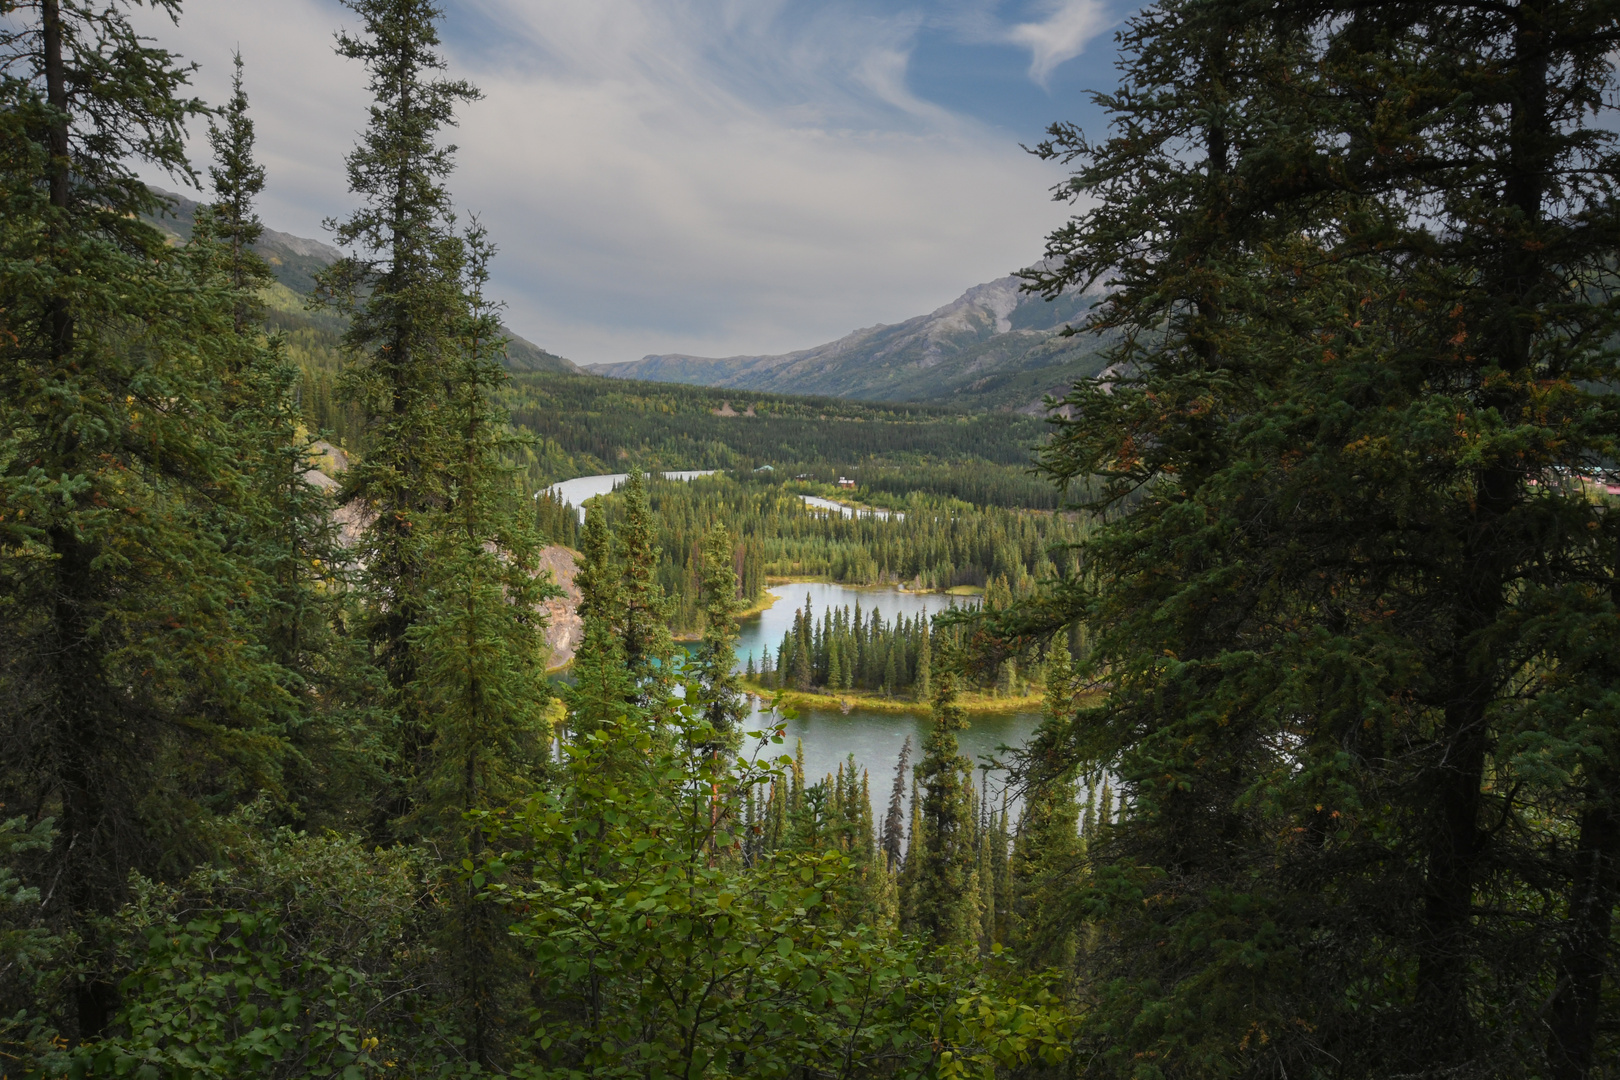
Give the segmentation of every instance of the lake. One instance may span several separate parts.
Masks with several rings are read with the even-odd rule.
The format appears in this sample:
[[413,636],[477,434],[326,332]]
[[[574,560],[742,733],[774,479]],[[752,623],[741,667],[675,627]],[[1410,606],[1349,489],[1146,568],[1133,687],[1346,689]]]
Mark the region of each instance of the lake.
[[974,607],[980,602],[978,597],[904,591],[890,587],[866,588],[824,582],[803,582],[771,586],[766,591],[779,599],[770,609],[740,621],[737,653],[740,671],[751,656],[758,666],[766,647],[774,651],[793,624],[796,611],[808,601],[817,621],[828,608],[860,605],[865,619],[876,608],[889,623],[899,614],[911,618],[923,613],[936,614],[954,607]]
[[[858,765],[869,771],[874,820],[880,826],[888,804],[896,760],[907,735],[912,741],[911,766],[918,763],[930,722],[926,714],[890,713],[855,708],[845,715],[831,701],[826,709],[802,708],[796,720],[787,721],[784,746],[763,751],[765,755],[792,754],[797,740],[803,740],[807,783],[813,783],[835,770],[853,752]],[[902,614],[909,618],[924,612],[934,614],[955,607],[978,605],[978,598],[813,582],[772,586],[767,591],[779,598],[773,607],[741,621],[737,653],[740,667],[752,656],[757,665],[766,647],[774,651],[808,597],[816,619],[829,607],[853,606],[859,601],[864,616],[876,608],[887,622]],[[969,729],[957,732],[961,752],[977,765],[996,755],[1001,745],[1018,746],[1027,740],[1040,720],[1038,712],[968,715]],[[765,730],[781,720],[759,710],[758,702],[743,729]],[[990,791],[997,792],[1006,775],[1001,769],[990,772]],[[991,795],[999,807],[1000,794]]]
[[[913,741],[906,782],[905,812],[909,815],[910,770],[921,761],[922,745],[930,727],[927,715],[878,712],[856,708],[846,715],[836,708],[818,709],[803,708],[794,720],[785,721],[784,744],[756,751],[755,741],[746,741],[741,753],[766,757],[794,753],[798,740],[803,742],[807,785],[835,772],[852,752],[859,767],[868,770],[874,821],[880,830],[886,812],[898,756],[907,736]],[[1033,733],[1040,719],[1038,713],[968,714],[968,729],[956,732],[961,753],[979,766],[1000,757],[1000,746],[1021,746]],[[763,713],[756,707],[744,724],[744,731],[767,730],[782,720],[773,714]],[[1006,779],[1005,769],[991,769],[989,776],[992,804],[1000,806],[1000,790]],[[982,782],[983,772],[976,772],[976,786]],[[1012,799],[1015,812],[1022,800]]]
[[[548,490],[558,495],[563,501],[576,507],[581,523],[585,518],[585,504],[589,499],[610,493],[628,478],[627,472],[578,477],[553,484]],[[847,517],[861,516],[890,517],[891,511],[876,509],[857,509],[818,496],[802,495],[803,501],[812,508],[840,513]],[[664,478],[683,481],[714,474],[720,470],[670,470],[661,474]]]
[[[817,782],[853,753],[859,766],[869,771],[874,820],[880,826],[886,811],[896,760],[907,735],[913,741],[912,766],[920,760],[922,742],[928,731],[927,715],[853,709],[845,715],[832,703],[825,709],[804,708],[796,719],[787,721],[784,746],[763,751],[766,755],[793,754],[796,743],[803,740],[807,783]],[[808,601],[817,618],[829,607],[860,604],[864,616],[876,608],[887,622],[899,615],[933,614],[958,606],[977,606],[978,598],[813,582],[771,586],[767,591],[779,598],[771,608],[741,621],[737,651],[739,671],[751,656],[757,665],[766,649],[775,650],[794,620],[795,611]],[[1039,713],[971,714],[968,729],[957,733],[962,753],[977,764],[996,754],[999,745],[1018,745],[1027,740],[1039,721]],[[585,502],[594,497],[612,492],[629,474],[605,474],[561,481],[550,488],[578,510],[583,522]],[[771,727],[781,719],[759,711],[758,702],[743,729],[760,731]],[[827,499],[805,495],[806,504],[852,517],[856,510]],[[665,471],[665,478],[684,480],[715,474],[716,470]],[[1005,772],[990,771],[991,791],[998,791]],[[887,518],[889,511],[860,511]],[[991,797],[999,806],[999,794]]]

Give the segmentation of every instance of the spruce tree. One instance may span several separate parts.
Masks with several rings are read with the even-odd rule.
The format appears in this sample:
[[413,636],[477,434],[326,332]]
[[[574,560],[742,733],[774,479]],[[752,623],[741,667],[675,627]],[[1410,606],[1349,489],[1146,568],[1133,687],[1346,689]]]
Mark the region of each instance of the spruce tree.
[[193,238],[217,238],[226,248],[223,264],[236,299],[232,319],[238,335],[257,329],[262,317],[262,302],[258,294],[273,280],[268,264],[252,249],[264,232],[254,205],[265,184],[266,172],[254,156],[255,134],[243,81],[243,61],[239,51],[233,54],[232,93],[218,120],[209,121],[209,142],[215,158],[208,171],[214,194],[213,202],[200,210],[192,231]]
[[916,863],[908,906],[911,931],[938,946],[952,948],[973,942],[977,937],[972,876],[977,856],[972,808],[971,761],[959,753],[956,732],[966,727],[965,716],[957,700],[957,672],[946,657],[936,676],[929,731],[915,775],[920,790],[920,837],[914,834],[907,861]]
[[[135,30],[121,1],[89,7],[42,0],[25,8],[10,4],[0,38],[0,345],[0,686],[0,801],[57,820],[56,841],[42,863],[44,919],[96,949],[95,920],[121,904],[131,870],[172,874],[208,856],[200,822],[263,789],[279,790],[286,743],[274,716],[289,703],[276,666],[265,661],[252,615],[261,580],[225,539],[238,534],[247,486],[221,403],[239,355],[230,307],[234,299],[200,251],[170,248],[142,218],[164,207],[134,172],[141,165],[191,182],[182,126],[204,107],[184,95],[190,69]],[[89,1038],[107,1025],[114,993],[106,974],[92,966],[67,991],[66,1035]]]
[[622,639],[626,663],[644,705],[653,706],[665,700],[669,691],[674,648],[669,628],[670,606],[656,577],[661,551],[657,541],[658,531],[648,499],[645,473],[633,466],[623,488],[624,519],[615,537],[623,553],[622,618]]
[[931,620],[925,615],[920,620],[922,624],[916,667],[916,674],[914,684],[914,693],[917,700],[930,699],[932,694],[932,663]]
[[[420,519],[424,587],[420,620],[410,633],[418,677],[410,696],[421,704],[432,734],[420,790],[415,797],[415,818],[450,855],[453,865],[482,856],[483,828],[471,815],[501,808],[535,789],[544,772],[550,739],[544,709],[548,697],[543,669],[543,599],[561,594],[538,570],[539,537],[511,464],[518,442],[493,392],[507,378],[497,359],[505,351],[495,307],[484,295],[490,247],[476,227],[464,237],[463,294],[467,300],[446,377],[446,399],[441,404],[445,433],[454,443],[431,496],[440,509]],[[468,1059],[487,1070],[503,1058],[502,1019],[515,988],[504,916],[471,879],[460,882],[453,909],[453,963]]]
[[738,636],[735,616],[739,607],[737,578],[733,565],[733,550],[730,536],[724,526],[716,524],[706,535],[703,548],[702,593],[704,628],[696,659],[697,674],[702,687],[702,706],[707,720],[723,744],[733,748],[740,736],[740,725],[748,710],[735,670],[735,646]]
[[593,616],[601,618],[610,626],[620,627],[622,623],[621,570],[614,558],[611,534],[605,521],[605,512],[599,499],[594,499],[587,503],[585,523],[581,540],[581,556],[574,581],[581,594],[577,610],[582,619]]
[[[1107,771],[1118,778],[1121,810],[1101,833],[1109,857],[1077,900],[1100,917],[1103,999],[1086,1024],[1097,1067],[1124,1075],[1169,1051],[1196,1070],[1330,1071],[1345,1076],[1532,1073],[1586,1077],[1603,1054],[1602,955],[1620,882],[1615,745],[1590,707],[1616,686],[1615,554],[1620,523],[1587,474],[1613,458],[1616,400],[1592,389],[1613,380],[1620,304],[1608,286],[1620,237],[1613,66],[1598,58],[1620,34],[1620,15],[1593,4],[1420,5],[1172,3],[1142,10],[1122,37],[1124,86],[1099,100],[1117,127],[1104,139],[1058,124],[1040,152],[1077,165],[1063,192],[1088,207],[1049,241],[1048,262],[1029,279],[1049,294],[1105,283],[1089,325],[1113,334],[1111,379],[1075,389],[1043,462],[1058,481],[1091,483],[1109,523],[1085,544],[1085,571],[1034,604],[993,620],[1026,643],[1080,617],[1093,630],[1087,671],[1108,678],[1108,699],[1045,731],[1033,757],[1046,774]],[[1231,949],[1193,931],[1219,922]]]
[[344,475],[343,501],[358,506],[367,521],[355,556],[362,567],[369,612],[367,631],[398,719],[397,781],[380,810],[396,816],[411,808],[419,774],[427,772],[433,725],[414,689],[422,685],[415,631],[424,621],[427,587],[423,542],[431,515],[443,509],[457,446],[443,398],[456,392],[466,310],[463,283],[466,253],[455,229],[446,179],[452,169],[454,147],[438,143],[441,130],[454,123],[454,106],[480,96],[468,82],[443,79],[437,24],[443,13],[432,0],[345,0],[361,20],[363,31],[338,35],[338,54],[364,63],[373,99],[369,125],[346,160],[350,189],[363,205],[344,220],[327,222],[340,246],[356,252],[319,275],[317,299],[351,320],[342,342],[348,362],[342,376],[343,399],[363,416],[361,456]]
[[[1075,886],[1082,851],[1079,810],[1073,781],[1062,775],[1040,775],[1029,785],[1007,872],[1010,882],[1008,943],[1020,961],[1032,967],[1067,965],[1073,958],[1073,930],[1063,901],[1065,893]],[[1046,700],[1042,723],[1059,729],[1068,722],[1073,671],[1064,631],[1053,636],[1045,665]],[[1092,819],[1088,802],[1087,824]]]
[[254,127],[244,86],[242,59],[235,55],[231,99],[208,131],[215,158],[209,170],[215,201],[198,209],[188,247],[217,277],[231,311],[234,331],[220,406],[234,435],[234,451],[244,479],[242,510],[225,542],[261,575],[254,616],[266,657],[276,664],[288,693],[280,702],[278,725],[287,732],[293,752],[286,799],[302,815],[334,816],[346,812],[363,779],[375,779],[375,765],[353,749],[366,741],[338,718],[355,696],[347,684],[364,673],[350,642],[338,629],[349,612],[330,496],[306,479],[316,454],[314,437],[302,429],[295,391],[300,377],[279,336],[266,337],[261,293],[273,280],[269,267],[252,247],[264,231],[254,205],[266,178],[254,155]]
[[904,802],[911,750],[911,739],[908,733],[897,759],[895,775],[883,827],[882,846],[887,868],[891,873],[898,872],[905,850],[905,829]]
[[454,439],[444,472],[431,478],[436,512],[422,519],[425,591],[422,618],[410,641],[419,653],[419,676],[410,693],[425,705],[433,732],[432,769],[419,802],[426,812],[459,815],[496,806],[528,790],[537,781],[549,735],[543,716],[547,693],[542,667],[543,599],[561,594],[536,566],[540,543],[511,464],[519,442],[493,392],[508,378],[497,360],[505,352],[495,307],[484,295],[491,251],[481,230],[474,229],[465,237],[464,312],[454,353],[447,359],[446,398],[441,404],[445,436]]

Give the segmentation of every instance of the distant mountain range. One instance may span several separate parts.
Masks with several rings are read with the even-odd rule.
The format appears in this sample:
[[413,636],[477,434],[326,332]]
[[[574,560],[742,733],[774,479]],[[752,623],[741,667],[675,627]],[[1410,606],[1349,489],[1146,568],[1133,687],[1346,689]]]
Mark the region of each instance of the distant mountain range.
[[[254,249],[268,264],[276,280],[301,296],[306,296],[314,290],[315,275],[343,256],[337,248],[318,240],[304,238],[266,228]],[[576,373],[580,370],[573,362],[551,353],[503,327],[508,340],[506,367],[515,372],[543,371]],[[153,225],[179,242],[191,236],[199,203],[180,194],[153,187],[153,191],[171,202],[171,210],[157,218],[149,219]]]
[[710,358],[676,354],[651,355],[629,363],[586,365],[582,370],[617,378],[683,383],[783,393],[828,395],[875,400],[908,401],[1039,411],[1044,394],[1060,394],[1078,380],[1097,376],[1106,365],[1095,336],[1062,336],[1063,328],[1083,318],[1091,298],[1069,294],[1050,302],[1019,290],[1020,280],[1010,276],[972,288],[948,305],[901,323],[864,328],[825,345],[788,354]]
[[[1020,280],[1011,276],[974,287],[938,310],[896,324],[867,327],[821,346],[785,354],[710,358],[679,354],[653,354],[636,361],[581,367],[507,330],[507,368],[515,372],[591,373],[609,377],[781,393],[1041,412],[1045,394],[1062,394],[1072,383],[1097,376],[1106,365],[1097,337],[1063,335],[1063,329],[1083,318],[1092,298],[1070,294],[1051,302],[1019,290]],[[278,326],[289,331],[312,329],[331,353],[342,327],[329,315],[303,311],[303,300],[314,288],[316,274],[343,256],[330,244],[266,228],[255,249],[267,262],[277,280],[294,294],[270,298]],[[199,203],[183,195],[153,188],[171,203],[171,210],[151,222],[179,242],[190,237]]]

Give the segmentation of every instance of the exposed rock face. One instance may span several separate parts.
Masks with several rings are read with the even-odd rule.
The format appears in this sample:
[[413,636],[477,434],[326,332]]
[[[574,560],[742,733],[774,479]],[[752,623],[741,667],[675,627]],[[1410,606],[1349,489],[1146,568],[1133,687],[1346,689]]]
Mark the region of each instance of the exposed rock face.
[[549,653],[547,664],[548,669],[556,669],[570,663],[583,637],[583,624],[577,610],[581,594],[575,582],[577,568],[573,551],[559,545],[550,545],[542,550],[540,557],[541,572],[549,571],[554,582],[564,590],[564,596],[548,600],[545,605],[548,621],[546,636]]
[[[553,581],[562,588],[564,595],[546,601],[544,605],[547,618],[546,637],[548,670],[560,668],[570,663],[583,637],[583,625],[577,609],[581,594],[575,582],[577,568],[574,553],[561,545],[550,545],[541,550],[538,569],[540,573],[549,573]],[[313,446],[318,455],[304,475],[305,481],[335,497],[342,484],[333,477],[348,469],[349,457],[345,451],[322,440]],[[331,517],[339,528],[338,543],[346,549],[353,548],[374,517],[368,507],[357,500],[332,507]]]

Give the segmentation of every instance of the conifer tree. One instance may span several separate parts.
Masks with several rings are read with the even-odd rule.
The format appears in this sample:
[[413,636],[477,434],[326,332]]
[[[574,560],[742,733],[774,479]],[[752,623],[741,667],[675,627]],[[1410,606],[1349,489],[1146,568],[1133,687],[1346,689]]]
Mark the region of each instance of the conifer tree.
[[[8,7],[0,40],[0,467],[0,801],[57,819],[57,840],[38,870],[47,875],[43,918],[57,927],[73,925],[89,949],[92,920],[121,904],[131,869],[156,874],[191,866],[207,853],[197,826],[210,812],[280,785],[285,743],[272,715],[288,703],[276,667],[264,661],[250,611],[259,583],[249,562],[226,548],[223,537],[237,534],[246,485],[220,403],[237,357],[230,301],[199,251],[171,249],[141,217],[163,207],[134,171],[140,165],[190,181],[182,127],[203,105],[184,96],[190,70],[131,26],[126,2],[87,6],[43,0]],[[101,973],[90,969],[68,989],[67,1035],[90,1038],[109,1021],[113,989]]]
[[606,524],[604,511],[600,501],[594,499],[587,503],[585,523],[581,540],[581,557],[575,580],[581,594],[577,611],[583,619],[594,616],[605,620],[608,625],[617,627],[622,619],[621,581],[622,573],[613,556],[611,535]]
[[911,739],[908,733],[897,760],[895,775],[883,828],[882,846],[887,868],[891,873],[898,871],[905,852],[905,833],[904,800],[911,748]]
[[219,115],[223,122],[209,121],[209,142],[215,158],[208,172],[215,197],[212,203],[200,209],[192,231],[193,238],[217,238],[226,248],[224,263],[230,288],[235,295],[233,322],[238,335],[257,329],[262,317],[262,302],[257,294],[273,280],[268,264],[252,249],[264,231],[254,205],[265,184],[265,168],[254,158],[255,134],[243,81],[243,61],[239,51],[233,54],[232,96]]
[[541,663],[544,623],[539,604],[559,592],[536,566],[540,543],[510,463],[518,441],[493,393],[507,378],[497,359],[504,349],[495,307],[484,295],[491,251],[481,230],[474,229],[465,236],[464,294],[467,303],[452,356],[447,357],[446,399],[441,403],[444,436],[453,442],[430,496],[438,509],[422,519],[424,611],[410,643],[418,650],[418,679],[410,693],[426,706],[433,735],[425,793],[417,800],[425,813],[460,815],[497,806],[527,790],[538,778],[548,737],[543,716],[547,695]]
[[[1072,959],[1072,936],[1063,902],[1064,894],[1075,882],[1081,851],[1079,810],[1073,782],[1062,776],[1040,776],[1029,786],[1008,869],[1010,892],[1008,941],[1021,961],[1033,967],[1064,965]],[[1073,671],[1065,632],[1057,633],[1050,644],[1045,667],[1046,698],[1043,723],[1060,728],[1068,722]],[[1089,829],[1092,814],[1088,801],[1087,824]]]
[[733,553],[731,537],[723,525],[715,525],[706,536],[703,550],[702,591],[704,629],[696,665],[703,692],[705,716],[717,734],[728,744],[734,744],[747,709],[735,670],[735,646],[738,635],[735,617],[739,607],[737,578],[732,561]]
[[317,299],[351,320],[342,344],[349,360],[341,381],[345,400],[363,415],[362,455],[344,475],[343,501],[360,506],[367,522],[358,549],[371,614],[366,628],[398,718],[398,783],[384,810],[396,816],[410,808],[418,774],[427,770],[432,725],[413,689],[422,685],[415,631],[423,622],[427,587],[422,540],[430,516],[441,509],[457,446],[440,402],[456,388],[466,310],[464,291],[465,248],[455,230],[446,179],[452,169],[454,147],[438,142],[458,103],[476,100],[479,92],[465,81],[443,79],[437,24],[443,13],[432,0],[345,0],[362,21],[362,33],[338,35],[338,54],[364,63],[374,103],[367,128],[346,161],[351,190],[363,204],[342,222],[328,221],[339,245],[356,252],[323,272],[318,281]]
[[[1100,100],[1117,126],[1105,139],[1059,124],[1042,152],[1078,165],[1063,194],[1085,197],[1087,209],[1050,239],[1047,265],[1029,277],[1048,292],[1107,280],[1092,326],[1116,332],[1114,381],[1075,389],[1045,462],[1057,478],[1096,477],[1112,521],[1085,548],[1087,572],[1013,618],[1026,642],[1080,616],[1094,631],[1088,670],[1108,673],[1109,697],[1041,740],[1050,773],[1107,771],[1118,778],[1120,811],[1102,831],[1109,858],[1086,895],[1102,903],[1106,964],[1132,982],[1094,1014],[1097,1058],[1122,1075],[1173,1046],[1187,1066],[1363,1076],[1503,1073],[1505,1059],[1558,1078],[1590,1075],[1601,1038],[1599,939],[1611,935],[1619,841],[1614,743],[1589,722],[1588,704],[1613,692],[1614,619],[1617,518],[1580,476],[1612,456],[1617,401],[1589,389],[1612,379],[1620,301],[1609,286],[1620,229],[1613,65],[1598,58],[1620,34],[1620,16],[1604,5],[1242,5],[1174,0],[1142,10],[1122,37],[1124,86]],[[1196,1027],[1114,1023],[1124,1018],[1181,1015],[1196,996]],[[1247,959],[1187,930],[1217,918]],[[1529,897],[1559,894],[1560,920]],[[1271,1034],[1262,1047],[1241,1038],[1259,1022]]]
[[624,520],[615,537],[623,552],[622,633],[625,661],[644,704],[650,705],[663,701],[668,692],[674,648],[669,629],[669,604],[656,578],[661,550],[657,543],[658,532],[648,498],[645,473],[633,466],[623,488]]
[[914,685],[915,695],[918,700],[930,699],[932,694],[932,647],[930,637],[930,620],[925,615],[920,621],[922,622]]
[[920,836],[914,834],[907,862],[916,864],[908,907],[911,925],[907,928],[938,946],[957,947],[976,940],[973,876],[977,855],[972,807],[971,761],[959,753],[956,732],[966,727],[963,711],[957,701],[957,673],[947,659],[936,676],[931,709],[931,725],[915,775],[921,791]]
[[[463,294],[466,303],[453,353],[447,359],[446,398],[441,405],[445,437],[451,442],[444,472],[432,478],[435,512],[420,518],[423,592],[420,622],[410,631],[418,675],[410,696],[421,704],[432,734],[414,818],[450,850],[453,864],[482,857],[483,831],[469,815],[502,807],[534,789],[543,774],[550,733],[546,727],[542,600],[561,593],[537,569],[540,541],[510,463],[517,440],[493,392],[507,378],[497,359],[504,349],[495,307],[484,295],[490,246],[476,226],[464,238]],[[502,1057],[501,1020],[514,989],[504,917],[471,880],[461,882],[453,907],[453,958],[467,1056],[481,1068],[492,1069]]]
[[[807,615],[801,615],[796,627],[791,658],[791,685],[801,691],[811,690],[813,679],[812,652],[805,626]],[[805,611],[808,612],[808,598]]]
[[197,210],[189,247],[219,277],[231,311],[235,333],[220,405],[235,436],[235,452],[244,480],[242,512],[228,541],[261,575],[255,618],[267,657],[279,666],[287,690],[278,719],[294,750],[288,796],[302,813],[338,813],[358,794],[358,779],[375,777],[374,767],[348,748],[360,742],[334,722],[344,684],[357,673],[357,655],[337,627],[345,615],[346,598],[330,497],[306,479],[315,455],[314,436],[300,430],[301,415],[295,397],[300,372],[288,359],[280,336],[265,337],[261,293],[273,280],[269,267],[252,247],[264,231],[254,206],[266,175],[254,156],[255,139],[239,52],[235,57],[231,99],[208,132],[215,159],[209,170],[215,200]]
[[637,702],[637,691],[626,664],[623,647],[622,569],[614,558],[612,540],[599,499],[587,503],[586,521],[581,540],[582,555],[574,581],[581,594],[577,609],[583,624],[582,640],[575,652],[573,685],[565,690],[572,738],[579,740],[614,726],[639,724],[641,714]]

